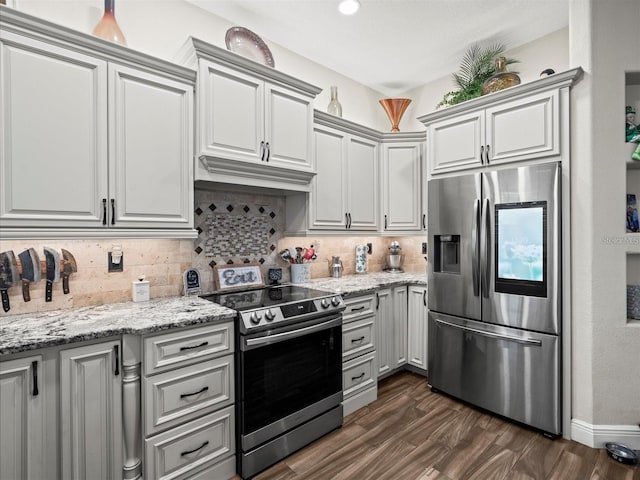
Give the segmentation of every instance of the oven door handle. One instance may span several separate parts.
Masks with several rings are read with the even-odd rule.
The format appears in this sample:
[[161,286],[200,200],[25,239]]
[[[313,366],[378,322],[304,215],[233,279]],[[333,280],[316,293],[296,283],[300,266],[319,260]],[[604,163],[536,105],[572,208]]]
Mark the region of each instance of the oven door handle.
[[263,336],[255,338],[250,338],[245,340],[247,347],[253,347],[266,345],[280,342],[330,328],[341,325],[342,323],[342,315],[336,317],[324,322],[286,332]]

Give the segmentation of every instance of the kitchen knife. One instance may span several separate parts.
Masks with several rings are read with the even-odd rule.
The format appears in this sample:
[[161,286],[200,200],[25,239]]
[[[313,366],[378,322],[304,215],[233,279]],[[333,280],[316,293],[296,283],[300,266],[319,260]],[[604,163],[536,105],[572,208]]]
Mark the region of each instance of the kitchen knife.
[[53,283],[60,281],[60,256],[57,251],[48,247],[44,247],[45,258],[46,262],[46,279],[45,302],[52,302],[52,291]]
[[36,282],[41,280],[41,270],[40,261],[36,251],[34,248],[29,248],[17,255],[19,256],[22,268],[22,288],[23,298],[25,302],[30,301],[30,289],[29,284],[32,282]]
[[63,269],[62,274],[63,290],[64,295],[69,293],[69,277],[72,273],[77,272],[77,265],[76,261],[74,257],[70,252],[65,249],[61,249],[63,257]]
[[20,283],[16,257],[13,251],[7,251],[0,253],[0,293],[2,300],[3,310],[6,312],[10,310],[10,304],[7,289]]

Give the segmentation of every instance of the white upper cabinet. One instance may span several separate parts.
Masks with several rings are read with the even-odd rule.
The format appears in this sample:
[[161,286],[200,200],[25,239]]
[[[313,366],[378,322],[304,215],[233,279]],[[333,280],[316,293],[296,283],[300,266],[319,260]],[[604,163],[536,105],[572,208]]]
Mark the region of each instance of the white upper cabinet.
[[378,179],[379,143],[365,136],[345,130],[317,124],[315,128],[315,158],[317,174],[313,181],[313,186],[308,203],[310,229],[353,231],[364,230],[378,230]]
[[382,211],[383,215],[382,224],[383,231],[421,231],[426,222],[422,208],[422,191],[423,159],[424,137],[421,141],[383,143],[381,178],[382,186]]
[[313,100],[322,89],[296,79],[274,69],[191,37],[180,52],[180,61],[198,70],[198,78],[196,86],[197,108],[195,180],[301,191],[309,191],[311,180],[315,174],[313,163]]
[[197,233],[193,229],[193,95],[195,72],[105,41],[44,22],[12,9],[6,9],[0,20],[0,85],[1,184],[0,218],[3,238],[75,237],[106,236],[193,237]]
[[428,129],[427,135],[429,174],[433,175],[511,162],[549,160],[555,157],[559,158],[568,152],[568,131],[563,131],[563,125],[568,126],[568,90],[573,81],[581,75],[582,69],[575,69],[477,98],[418,118]]

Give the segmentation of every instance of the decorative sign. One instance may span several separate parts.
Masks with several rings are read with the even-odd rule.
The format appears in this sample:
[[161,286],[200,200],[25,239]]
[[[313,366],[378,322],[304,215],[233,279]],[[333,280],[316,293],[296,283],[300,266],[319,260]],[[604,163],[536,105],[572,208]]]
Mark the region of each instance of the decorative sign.
[[184,288],[184,295],[198,295],[202,293],[201,289],[200,278],[200,274],[198,270],[194,268],[192,268],[185,271],[183,276]]
[[214,266],[214,278],[216,290],[220,290],[241,289],[249,287],[255,287],[264,285],[261,270],[259,264],[244,264],[240,266],[224,265]]

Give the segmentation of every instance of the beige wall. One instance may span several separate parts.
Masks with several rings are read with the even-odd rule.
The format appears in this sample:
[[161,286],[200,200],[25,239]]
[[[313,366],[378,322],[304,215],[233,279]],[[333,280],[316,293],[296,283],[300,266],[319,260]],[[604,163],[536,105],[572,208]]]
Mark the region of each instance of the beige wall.
[[573,0],[570,6],[570,65],[584,67],[585,76],[572,92],[572,266],[573,418],[595,426],[628,425],[635,438],[632,448],[640,448],[637,429],[640,418],[640,322],[626,322],[626,285],[627,252],[640,253],[638,237],[625,234],[622,213],[625,205],[626,161],[629,152],[622,135],[622,128],[625,100],[624,71],[640,71],[640,3],[635,0]]

